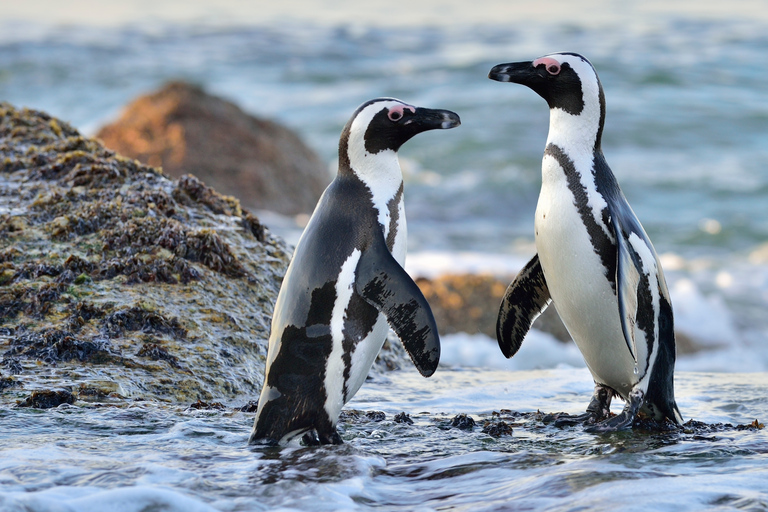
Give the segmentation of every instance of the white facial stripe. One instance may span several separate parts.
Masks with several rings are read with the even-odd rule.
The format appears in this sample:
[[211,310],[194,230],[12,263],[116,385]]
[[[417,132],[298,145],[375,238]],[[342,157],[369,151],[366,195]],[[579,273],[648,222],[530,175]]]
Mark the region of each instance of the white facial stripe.
[[350,128],[348,147],[348,155],[351,167],[355,173],[371,191],[374,205],[378,213],[378,218],[384,232],[384,237],[388,236],[390,216],[387,204],[397,193],[402,182],[402,174],[397,157],[397,153],[392,150],[384,150],[374,154],[369,153],[365,147],[365,133],[373,117],[384,109],[399,111],[401,113],[405,110],[416,111],[414,107],[394,99],[372,103],[362,110],[355,118]]
[[577,73],[581,82],[584,104],[582,112],[576,116],[557,108],[550,110],[550,129],[548,141],[557,145],[571,155],[581,151],[587,152],[591,155],[594,147],[599,126],[601,114],[599,95],[599,83],[596,73],[589,63],[576,56],[559,54],[553,54],[536,60],[546,61],[551,59],[561,64],[566,63]]
[[332,313],[331,320],[332,349],[327,361],[324,383],[327,395],[324,407],[332,421],[336,421],[339,412],[343,404],[344,371],[345,367],[343,359],[344,351],[342,342],[344,338],[343,331],[347,308],[353,293],[353,287],[355,279],[355,271],[362,252],[356,248],[343,264],[336,283],[336,299]]

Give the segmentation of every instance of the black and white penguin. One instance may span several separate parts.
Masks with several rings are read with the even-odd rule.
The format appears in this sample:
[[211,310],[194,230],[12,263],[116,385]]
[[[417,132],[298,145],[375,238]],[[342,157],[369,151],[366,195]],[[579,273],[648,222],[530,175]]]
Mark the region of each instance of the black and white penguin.
[[[674,398],[673,374],[676,355],[672,306],[659,259],[646,233],[629,205],[603,155],[601,141],[605,115],[604,92],[595,70],[588,60],[576,53],[555,53],[532,61],[496,65],[489,73],[490,79],[526,85],[546,100],[550,108],[550,127],[542,164],[542,185],[535,215],[535,238],[537,253],[507,289],[501,305],[497,325],[497,337],[502,352],[509,358],[516,353],[535,318],[552,302],[583,356],[595,382],[595,392],[585,414],[572,418],[572,422],[586,421],[590,431],[611,431],[629,429],[640,411],[658,420],[666,418],[680,425],[683,420]],[[609,418],[610,400],[618,395],[627,403],[620,414]]]
[[440,352],[438,333],[430,307],[416,284],[403,269],[406,253],[406,227],[403,193],[403,179],[397,156],[398,149],[413,136],[428,130],[454,128],[461,122],[454,112],[414,107],[393,98],[370,100],[359,107],[345,126],[340,137],[338,174],[322,195],[296,247],[282,284],[273,314],[266,366],[266,372],[250,443],[275,444],[288,441],[303,434],[305,443],[340,444],[342,440],[336,430],[339,413],[362,385],[387,336],[389,324],[399,337],[420,373],[428,377],[437,369]]

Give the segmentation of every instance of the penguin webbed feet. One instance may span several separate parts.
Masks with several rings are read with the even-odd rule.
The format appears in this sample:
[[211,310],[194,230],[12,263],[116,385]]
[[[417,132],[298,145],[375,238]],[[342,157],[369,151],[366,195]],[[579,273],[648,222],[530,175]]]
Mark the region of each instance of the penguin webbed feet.
[[336,430],[332,429],[331,431],[321,433],[315,430],[311,430],[303,435],[301,440],[303,445],[307,446],[332,445],[338,445],[343,444],[343,440]]
[[583,425],[587,426],[592,425],[599,424],[607,419],[611,419],[610,406],[613,396],[617,396],[615,390],[607,386],[600,384],[596,384],[592,398],[587,408],[586,412],[578,415],[572,415],[565,413],[556,413],[545,415],[543,419],[544,423],[554,423],[554,426],[560,428],[568,426]]
[[585,427],[585,432],[594,433],[601,433],[616,432],[631,429],[634,421],[643,403],[645,394],[639,389],[634,389],[630,392],[624,408],[621,413],[601,422]]
[[562,428],[562,427],[573,426],[583,424],[591,424],[597,421],[594,413],[588,411],[578,415],[573,415],[562,412],[547,414],[543,416],[542,421],[546,424],[553,423],[555,427]]

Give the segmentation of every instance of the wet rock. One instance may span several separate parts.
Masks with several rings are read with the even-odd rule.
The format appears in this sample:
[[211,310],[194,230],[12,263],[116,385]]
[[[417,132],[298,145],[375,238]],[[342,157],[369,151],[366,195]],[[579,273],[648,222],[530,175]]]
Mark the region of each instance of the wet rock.
[[97,135],[106,146],[149,165],[159,167],[172,176],[179,177],[185,174],[193,174],[217,190],[238,197],[247,208],[271,210],[285,214],[310,213],[331,178],[326,166],[293,132],[276,123],[251,116],[232,103],[208,94],[199,87],[184,82],[171,82],[157,91],[137,99],[127,106],[119,120],[101,129]]
[[406,412],[402,412],[397,414],[394,416],[394,422],[397,423],[403,423],[411,425],[414,423],[409,414],[405,413]]
[[366,413],[366,417],[371,421],[376,422],[380,422],[385,420],[386,419],[386,415],[384,412],[380,411],[369,411]]
[[226,410],[225,406],[219,402],[215,402],[209,403],[198,400],[198,401],[190,405],[189,408],[199,410]]
[[96,141],[81,136],[74,128],[41,112],[0,104],[0,326],[0,357],[19,385],[0,390],[0,401],[18,398],[18,389],[97,388],[106,380],[116,383],[116,393],[123,397],[187,401],[257,397],[261,387],[272,306],[289,259],[289,250],[235,200],[217,193],[193,177],[176,182],[156,169],[115,154]]
[[256,400],[252,400],[247,403],[238,409],[242,412],[253,413],[257,412],[258,408],[258,401]]
[[462,413],[455,416],[451,421],[451,426],[464,430],[469,430],[473,429],[476,423],[473,418]]
[[178,358],[169,353],[168,350],[155,343],[145,343],[139,350],[136,355],[139,357],[145,357],[155,361],[163,360],[168,362],[172,367],[179,367]]
[[482,432],[487,434],[493,437],[499,437],[512,435],[513,431],[512,427],[504,421],[498,420],[496,421],[485,421],[483,425]]
[[64,390],[58,391],[43,390],[33,392],[30,396],[17,404],[17,407],[30,407],[40,409],[45,409],[57,407],[62,404],[73,404],[76,398],[71,392]]
[[[513,277],[500,277],[484,274],[458,274],[456,275],[444,275],[433,279],[417,278],[416,282],[430,304],[441,334],[463,332],[471,334],[482,333],[496,340],[496,323],[502,297]],[[550,307],[534,322],[534,328],[550,333],[561,341],[570,341],[570,336],[554,308]]]
[[0,375],[0,391],[1,391],[7,388],[11,388],[19,385],[19,383],[12,378],[10,377],[4,377]]

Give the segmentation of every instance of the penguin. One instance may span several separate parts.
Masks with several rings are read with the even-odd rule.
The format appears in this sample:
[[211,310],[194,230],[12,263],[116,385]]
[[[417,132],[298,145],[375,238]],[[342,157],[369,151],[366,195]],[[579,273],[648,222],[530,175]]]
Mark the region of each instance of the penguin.
[[[496,65],[489,73],[489,79],[526,85],[546,100],[550,109],[550,126],[542,163],[542,184],[535,215],[535,241],[537,252],[506,290],[497,319],[497,340],[507,359],[516,353],[533,321],[552,302],[583,356],[595,383],[594,394],[585,414],[575,416],[561,415],[559,424],[585,423],[587,432],[609,432],[629,429],[640,412],[657,420],[667,419],[678,425],[684,422],[675,400],[673,376],[676,354],[672,306],[660,261],[650,240],[626,199],[602,152],[601,141],[606,111],[604,92],[596,71],[587,59],[577,53],[555,53],[530,61]],[[610,403],[613,396],[625,400],[625,407],[619,415],[611,416]]]
[[279,292],[272,319],[264,382],[249,444],[284,444],[302,435],[305,444],[342,444],[336,427],[341,409],[361,387],[391,327],[398,336],[419,372],[427,378],[434,373],[439,362],[440,344],[434,317],[424,296],[403,268],[406,254],[406,226],[403,191],[403,179],[397,155],[399,148],[413,136],[428,130],[453,128],[460,125],[460,116],[450,111],[416,107],[392,98],[378,98],[362,104],[346,124],[340,136],[338,174],[322,195],[296,247]]

